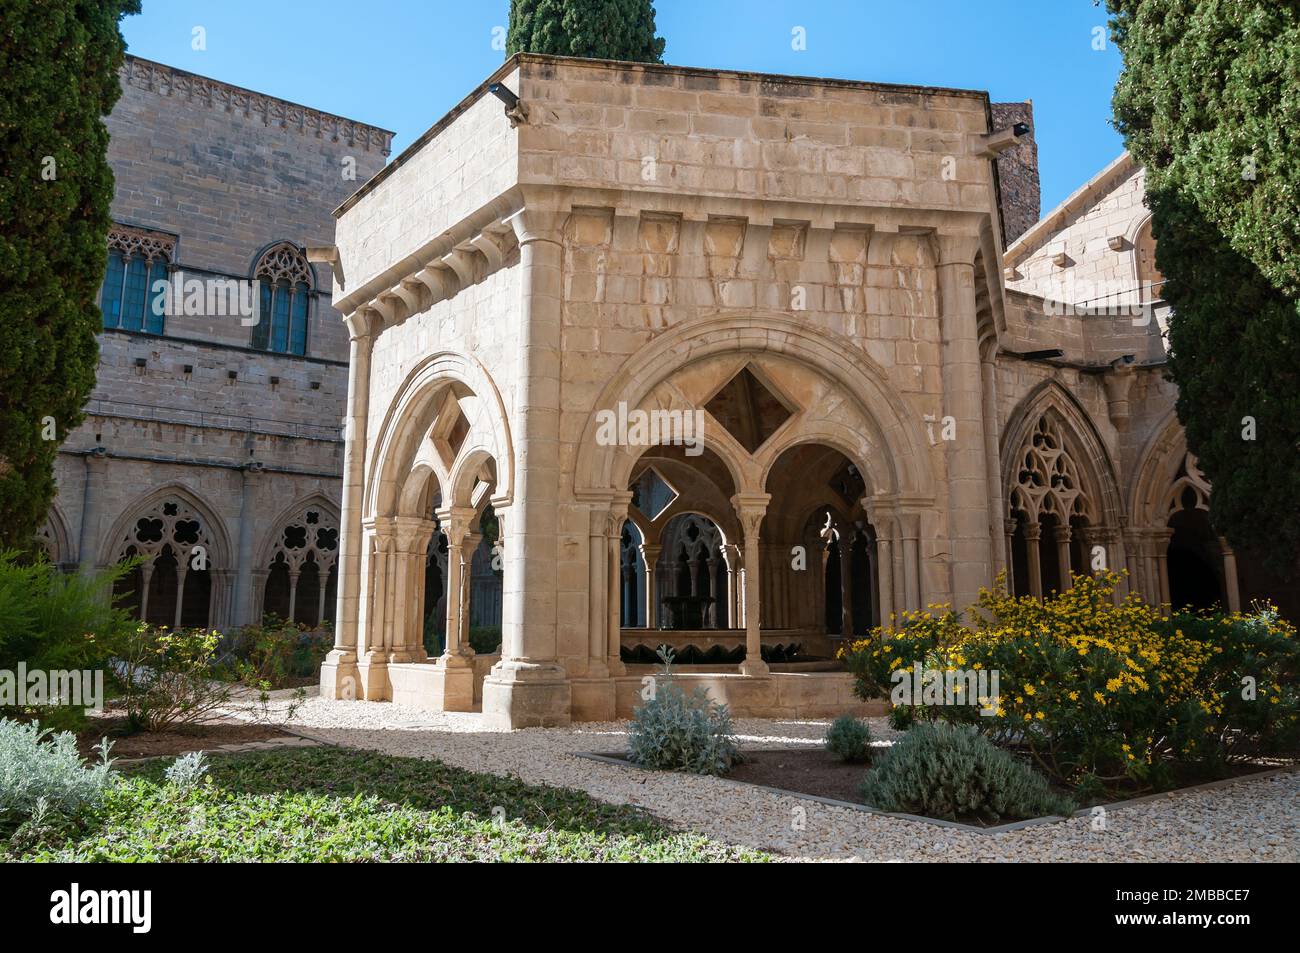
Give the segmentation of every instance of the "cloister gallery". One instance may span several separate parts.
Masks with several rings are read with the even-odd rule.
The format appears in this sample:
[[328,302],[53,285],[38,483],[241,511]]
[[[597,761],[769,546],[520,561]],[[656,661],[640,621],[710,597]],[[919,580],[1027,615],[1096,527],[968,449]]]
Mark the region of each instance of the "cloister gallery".
[[[515,727],[627,716],[659,644],[669,642],[685,662],[680,671],[743,714],[821,716],[860,706],[833,659],[838,640],[930,602],[967,605],[1003,571],[1015,591],[1037,595],[1070,584],[1070,573],[1120,568],[1147,599],[1242,602],[1236,558],[1206,522],[1207,485],[1185,448],[1166,381],[1157,285],[1142,246],[1141,171],[1123,158],[1072,199],[1072,211],[1008,239],[999,156],[1022,133],[997,127],[985,93],[556,58],[518,54],[337,210],[336,246],[308,250],[334,270],[334,302],[351,334],[343,498],[337,559],[336,644],[321,672],[322,694],[482,712],[490,724]],[[1102,230],[1102,242],[1079,240],[1072,266],[1100,258],[1152,320],[1051,307],[1049,282],[1073,223]],[[599,421],[616,407],[702,420],[698,443],[611,439]],[[500,652],[470,648],[470,629],[500,615]],[[445,631],[441,656],[429,657],[425,619],[435,617]],[[490,82],[519,94],[505,114]]]

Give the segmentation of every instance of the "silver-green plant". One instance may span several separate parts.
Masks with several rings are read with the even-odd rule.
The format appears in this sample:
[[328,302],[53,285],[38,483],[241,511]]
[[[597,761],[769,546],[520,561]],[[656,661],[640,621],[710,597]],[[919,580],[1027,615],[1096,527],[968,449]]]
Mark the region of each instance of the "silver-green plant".
[[844,715],[835,719],[828,731],[824,740],[827,750],[845,762],[860,763],[869,760],[871,745],[871,734],[869,725],[865,721],[849,715]]
[[56,812],[70,817],[87,808],[98,807],[112,778],[109,754],[111,745],[106,739],[97,747],[99,761],[87,764],[81,757],[73,733],[65,731],[57,734],[41,729],[37,723],[24,723],[9,719],[0,719],[0,823],[7,825],[24,822],[37,813]]
[[186,793],[198,785],[207,772],[208,766],[202,751],[194,751],[177,758],[164,772],[165,780],[181,793]]
[[676,680],[671,668],[673,657],[672,650],[662,645],[658,651],[664,669],[656,681],[654,693],[645,703],[635,709],[629,737],[628,757],[631,762],[644,767],[713,775],[724,774],[741,759],[728,706],[712,701],[702,687],[687,692]]
[[1069,799],[1052,791],[1046,779],[1026,763],[999,748],[971,728],[936,722],[918,724],[888,750],[862,784],[861,792],[866,803],[881,810],[916,814],[943,819],[976,818],[992,822],[1071,813],[1074,807]]

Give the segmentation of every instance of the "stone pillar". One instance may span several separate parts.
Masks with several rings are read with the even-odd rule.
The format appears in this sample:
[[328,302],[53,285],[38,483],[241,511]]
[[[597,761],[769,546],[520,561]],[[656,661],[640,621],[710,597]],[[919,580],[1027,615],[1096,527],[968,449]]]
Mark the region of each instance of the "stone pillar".
[[1072,588],[1070,543],[1071,539],[1071,528],[1066,524],[1058,524],[1053,531],[1053,536],[1057,550],[1060,592],[1064,593]]
[[632,495],[629,490],[617,493],[610,506],[606,526],[611,600],[607,606],[607,621],[606,662],[608,674],[614,676],[626,675],[626,668],[621,659],[621,608],[616,597],[621,571],[621,542],[623,526],[627,520],[628,510]]
[[451,506],[436,513],[448,543],[445,591],[447,609],[444,652],[439,661],[448,668],[472,666],[473,651],[468,644],[468,595],[467,590],[470,563],[473,551],[468,548],[477,537],[471,532],[478,512],[471,506]]
[[639,548],[641,557],[645,567],[646,576],[644,597],[645,601],[645,624],[648,629],[653,629],[657,627],[657,608],[658,602],[656,568],[661,550],[661,545],[642,544]]
[[1143,596],[1145,591],[1143,583],[1143,577],[1141,561],[1142,540],[1139,533],[1130,530],[1124,533],[1126,567],[1128,572],[1126,591]]
[[347,412],[344,422],[345,439],[338,567],[337,603],[335,615],[335,645],[322,664],[320,694],[326,698],[357,698],[358,634],[362,585],[362,558],[365,536],[362,526],[367,422],[370,384],[370,366],[374,337],[379,331],[377,318],[369,310],[361,310],[345,318],[350,337]]
[[300,570],[296,569],[289,569],[288,573],[290,581],[290,593],[287,622],[295,622],[296,606],[297,586],[300,575]]
[[893,547],[891,538],[883,532],[884,526],[877,524],[877,564],[880,625],[887,628],[891,626],[891,620],[896,611],[894,599],[893,568]]
[[711,556],[705,560],[708,578],[708,589],[706,595],[710,599],[705,617],[705,625],[709,628],[718,628],[718,620],[717,607],[718,597],[716,581],[717,569],[717,559]]
[[607,621],[609,613],[607,599],[613,596],[607,592],[608,567],[608,547],[606,535],[606,525],[609,515],[608,502],[601,502],[592,505],[589,510],[588,639],[588,677],[608,677],[607,661]]
[[1239,585],[1235,553],[1225,540],[1220,539],[1226,608],[1230,612],[1238,612],[1241,608]]
[[394,521],[395,535],[394,558],[395,566],[395,590],[393,602],[392,642],[389,648],[389,661],[396,663],[424,662],[429,659],[423,644],[423,618],[422,607],[425,565],[428,545],[434,528],[434,521],[415,517],[396,517]]
[[[237,548],[234,599],[234,623],[238,626],[255,624],[261,621],[261,612],[253,605],[252,588],[254,525],[256,521],[255,504],[255,490],[263,469],[262,463],[250,462],[241,468],[241,499]],[[321,589],[323,593],[325,583],[322,579]]]
[[985,476],[989,498],[989,517],[991,552],[993,561],[991,577],[1006,570],[1010,581],[1012,556],[1010,536],[1005,537],[1005,546],[996,531],[1005,510],[1002,494],[999,437],[1000,430],[997,391],[996,367],[994,359],[997,344],[996,340],[989,340],[981,350],[982,408],[985,467]]
[[1017,524],[1017,519],[1009,518],[1004,521],[1005,546],[1006,560],[1005,564],[1006,574],[1006,587],[1008,593],[1014,595],[1015,589],[1013,546],[1014,535]]
[[770,494],[736,494],[731,501],[737,513],[743,534],[744,558],[744,610],[746,637],[746,657],[740,667],[741,674],[753,677],[766,676],[770,671],[761,658],[760,529],[769,499]]
[[97,569],[97,560],[94,554],[99,532],[100,505],[108,455],[105,448],[97,446],[83,456],[85,471],[83,490],[83,501],[77,553],[80,574],[91,575]]
[[1026,520],[1024,527],[1029,592],[1034,598],[1043,599],[1043,586],[1039,548],[1041,535],[1041,524],[1036,521]]
[[[943,346],[943,401],[941,417],[954,417],[956,439],[944,442],[948,492],[947,518],[952,587],[951,598],[955,608],[962,609],[976,601],[980,589],[991,575],[993,544],[997,517],[990,509],[980,348],[978,341],[974,266],[980,243],[978,236],[939,231],[937,236],[938,262],[936,267],[942,311],[941,325]],[[913,600],[909,586],[909,608],[920,608],[920,599]],[[908,558],[909,580],[912,569],[915,560]]]
[[560,484],[560,370],[562,279],[562,240],[558,213],[525,207],[509,219],[520,245],[518,280],[520,296],[516,313],[518,385],[514,395],[515,469],[505,570],[513,581],[504,589],[502,657],[483,683],[484,721],[491,727],[560,726],[571,722],[572,695],[566,671],[557,661],[558,503]]
[[851,546],[852,540],[841,533],[839,540],[839,562],[841,597],[841,638],[852,638],[853,632],[852,593],[851,576],[852,567]]
[[[185,581],[188,568],[189,555],[177,555],[176,579],[177,583],[174,613],[173,629],[181,629]],[[208,609],[211,613],[211,603]]]
[[1169,542],[1172,536],[1172,531],[1166,529],[1156,533],[1154,539],[1160,595],[1159,601],[1162,606],[1169,605],[1171,597],[1168,573],[1168,562],[1167,558]]

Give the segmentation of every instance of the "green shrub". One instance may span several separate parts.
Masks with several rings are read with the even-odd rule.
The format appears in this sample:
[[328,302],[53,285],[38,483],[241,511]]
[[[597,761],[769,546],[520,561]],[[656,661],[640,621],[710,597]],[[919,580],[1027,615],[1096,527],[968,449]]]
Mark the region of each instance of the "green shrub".
[[70,732],[53,733],[35,724],[0,718],[0,828],[10,828],[34,818],[41,821],[47,811],[73,818],[84,809],[98,806],[110,781],[111,761],[108,757],[110,746],[106,740],[100,747],[100,760],[91,766],[84,763],[78,751],[75,736]]
[[273,688],[285,687],[292,679],[312,677],[318,674],[320,664],[333,646],[332,626],[326,622],[322,628],[314,629],[267,614],[261,625],[244,626],[233,640],[224,664],[234,678]]
[[660,655],[664,662],[663,678],[656,685],[653,697],[635,709],[629,737],[629,761],[644,767],[714,775],[724,774],[741,759],[728,708],[711,700],[702,687],[686,692],[676,681],[671,671],[672,653],[661,648]]
[[[102,668],[115,641],[135,627],[125,611],[113,608],[111,594],[114,583],[132,567],[126,563],[92,575],[64,574],[46,562],[24,563],[16,552],[0,552],[0,670],[15,671],[21,661],[30,670],[88,670]],[[85,720],[83,710],[66,706],[49,706],[30,711],[50,727],[77,727]]]
[[867,776],[860,791],[869,804],[881,810],[916,814],[950,820],[973,817],[992,822],[1056,814],[1067,815],[1074,809],[1069,800],[1054,793],[1041,775],[970,728],[939,723],[922,723],[913,728],[882,757]]
[[825,737],[825,744],[828,751],[847,762],[858,763],[868,761],[871,745],[871,735],[869,725],[864,721],[849,715],[837,717],[830,727]]

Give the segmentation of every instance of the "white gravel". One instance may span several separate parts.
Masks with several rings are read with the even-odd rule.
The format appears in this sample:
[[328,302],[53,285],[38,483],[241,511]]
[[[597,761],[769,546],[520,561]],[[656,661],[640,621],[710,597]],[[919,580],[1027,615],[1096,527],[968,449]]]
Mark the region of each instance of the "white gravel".
[[[698,831],[723,841],[771,851],[791,860],[938,861],[1181,861],[1294,862],[1300,859],[1300,773],[1241,781],[1211,790],[1171,794],[1154,801],[1107,811],[1105,830],[1096,830],[1088,816],[990,836],[829,806],[721,779],[625,768],[576,757],[573,752],[618,752],[626,749],[627,722],[579,724],[567,729],[486,730],[478,714],[426,712],[389,703],[326,701],[311,697],[295,715],[289,727],[321,740],[403,756],[434,758],[469,770],[516,776],[525,781],[579,789],[607,802],[639,805],[676,827]],[[743,748],[817,745],[829,722],[739,718],[736,725]],[[872,719],[873,734],[880,740],[895,736],[883,719]]]

